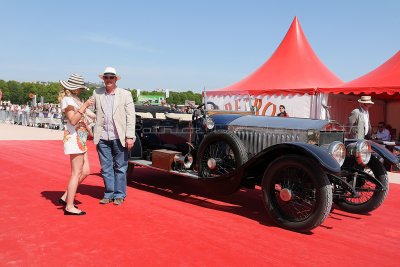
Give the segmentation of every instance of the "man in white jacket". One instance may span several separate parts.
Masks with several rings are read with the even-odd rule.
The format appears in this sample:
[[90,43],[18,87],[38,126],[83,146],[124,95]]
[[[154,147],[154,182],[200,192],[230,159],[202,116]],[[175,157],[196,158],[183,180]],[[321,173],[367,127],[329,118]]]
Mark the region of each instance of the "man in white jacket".
[[126,196],[126,174],[128,166],[128,158],[129,150],[133,147],[135,140],[135,109],[132,96],[130,92],[121,88],[117,87],[116,83],[120,78],[117,74],[116,69],[108,66],[100,76],[104,83],[104,87],[96,89],[92,94],[95,99],[96,119],[96,124],[94,130],[94,142],[97,146],[101,167],[101,171],[105,186],[104,198],[100,200],[100,204],[107,204],[113,201],[115,205],[119,205],[123,203]]
[[368,137],[372,131],[370,122],[369,117],[369,109],[374,102],[371,101],[371,96],[363,96],[358,100],[359,104],[359,108],[353,110],[349,118],[350,127],[350,136],[351,138],[360,139],[364,139]]

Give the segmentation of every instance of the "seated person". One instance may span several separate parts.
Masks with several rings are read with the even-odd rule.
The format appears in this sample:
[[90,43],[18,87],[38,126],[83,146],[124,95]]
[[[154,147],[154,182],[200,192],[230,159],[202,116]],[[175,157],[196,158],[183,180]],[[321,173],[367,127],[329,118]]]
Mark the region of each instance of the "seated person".
[[285,106],[284,105],[280,105],[279,108],[280,113],[279,113],[275,116],[282,117],[289,117],[289,116],[285,110]]
[[393,154],[400,159],[400,146],[395,146],[393,149]]
[[178,110],[175,104],[171,103],[170,106],[170,108],[168,112],[171,113],[183,113],[179,110]]
[[[393,149],[393,153],[400,161],[400,146],[395,146]],[[400,167],[399,165],[395,166],[397,165],[392,165],[391,170],[389,171],[396,172],[400,172]]]
[[384,122],[379,122],[378,127],[376,134],[376,139],[379,140],[385,141],[389,141],[391,140],[391,136],[389,131],[385,126]]

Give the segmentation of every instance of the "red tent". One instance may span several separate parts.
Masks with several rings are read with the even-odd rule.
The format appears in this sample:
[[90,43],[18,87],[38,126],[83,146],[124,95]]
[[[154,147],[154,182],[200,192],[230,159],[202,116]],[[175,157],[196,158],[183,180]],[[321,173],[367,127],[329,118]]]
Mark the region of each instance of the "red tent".
[[319,91],[323,93],[346,94],[357,94],[372,95],[376,98],[388,100],[400,99],[400,50],[395,55],[374,70],[352,81],[342,84],[343,85],[327,88],[319,88]]
[[316,94],[316,87],[327,87],[336,86],[344,83],[326,67],[320,60],[314,52],[307,40],[299,23],[297,17],[295,17],[286,35],[279,46],[269,60],[264,63],[260,68],[246,78],[228,87],[207,92],[208,95],[216,95],[237,94],[252,94],[256,95],[267,94],[271,95],[306,94]]

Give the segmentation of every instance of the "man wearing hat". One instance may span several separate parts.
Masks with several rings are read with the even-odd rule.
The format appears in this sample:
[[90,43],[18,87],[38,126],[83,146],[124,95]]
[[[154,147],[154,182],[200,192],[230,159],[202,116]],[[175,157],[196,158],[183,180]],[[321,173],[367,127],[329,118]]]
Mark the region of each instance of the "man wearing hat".
[[350,132],[350,136],[351,138],[360,139],[364,139],[368,136],[370,135],[372,129],[371,126],[369,118],[369,108],[375,103],[371,101],[371,96],[360,96],[362,97],[358,100],[359,104],[359,108],[353,110],[349,118],[350,128],[351,126]]
[[133,99],[130,92],[121,88],[117,87],[116,82],[120,79],[114,67],[108,67],[99,76],[103,81],[105,86],[97,89],[92,93],[95,99],[95,104],[97,120],[94,132],[94,142],[97,146],[101,167],[101,172],[105,186],[104,198],[100,200],[100,204],[107,204],[112,202],[116,205],[122,204],[126,196],[126,174],[128,166],[128,156],[129,150],[133,147],[135,139],[135,109]]

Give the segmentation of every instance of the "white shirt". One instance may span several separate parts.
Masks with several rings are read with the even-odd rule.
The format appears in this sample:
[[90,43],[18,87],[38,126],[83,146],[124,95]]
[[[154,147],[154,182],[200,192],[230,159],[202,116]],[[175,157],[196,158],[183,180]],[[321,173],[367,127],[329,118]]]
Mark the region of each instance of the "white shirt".
[[381,131],[378,130],[376,134],[376,138],[383,141],[390,141],[391,137],[390,139],[390,133],[388,129],[384,128],[385,129],[381,129],[383,130]]
[[100,139],[107,140],[112,140],[119,139],[117,129],[116,131],[116,126],[113,117],[113,111],[115,95],[115,91],[111,94],[107,93],[107,90],[105,93],[105,106],[103,107],[104,113],[104,121],[103,130],[101,134]]
[[364,110],[363,109],[363,113],[365,124],[364,123],[365,130],[365,134],[367,135],[369,131],[369,115],[368,111]]

